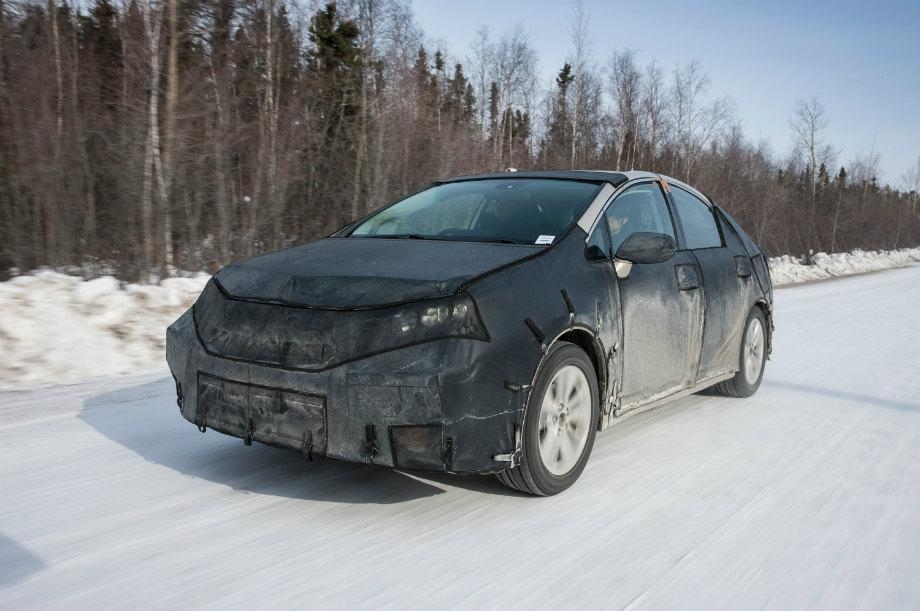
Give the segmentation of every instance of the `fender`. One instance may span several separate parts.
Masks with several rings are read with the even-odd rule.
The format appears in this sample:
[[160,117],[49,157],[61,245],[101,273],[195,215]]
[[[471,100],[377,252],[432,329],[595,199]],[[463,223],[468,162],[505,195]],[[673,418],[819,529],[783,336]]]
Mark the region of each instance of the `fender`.
[[[544,366],[551,348],[560,341],[563,336],[575,332],[585,332],[591,337],[593,353],[587,352],[595,367],[599,390],[600,413],[597,427],[599,431],[605,427],[601,424],[606,420],[607,405],[612,398],[607,391],[608,390],[605,355],[607,354],[602,341],[599,337],[597,331],[589,326],[577,323],[573,323],[561,330],[550,341],[542,343],[541,348],[543,355],[538,363],[530,382],[526,387],[526,394],[524,398],[524,408],[521,414],[521,424],[525,421],[529,404],[530,395]],[[572,342],[580,347],[585,348],[580,343]]]
[[[591,337],[594,354],[588,353],[594,365],[600,393],[599,402],[600,413],[596,425],[598,432],[604,429],[608,420],[607,412],[610,404],[610,397],[606,397],[605,388],[606,374],[600,364],[606,364],[606,360],[601,357],[606,353],[595,329],[583,324],[572,323],[560,331],[549,341],[543,341],[540,346],[542,354],[528,385],[508,386],[509,390],[522,393],[521,401],[523,406],[520,412],[520,419],[515,425],[514,448],[511,453],[494,455],[493,460],[497,462],[508,462],[510,468],[518,467],[523,452],[521,432],[528,412],[531,394],[535,386],[536,380],[544,366],[551,348],[556,344],[560,342],[562,337],[572,332],[584,332]],[[607,403],[607,408],[602,404]],[[570,319],[574,319],[574,313]],[[581,344],[575,343],[583,348]]]

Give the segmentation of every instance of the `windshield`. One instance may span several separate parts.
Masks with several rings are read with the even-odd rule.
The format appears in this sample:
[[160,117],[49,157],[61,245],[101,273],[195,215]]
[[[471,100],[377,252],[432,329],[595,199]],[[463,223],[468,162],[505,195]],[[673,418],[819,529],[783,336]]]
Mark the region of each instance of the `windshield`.
[[599,186],[593,183],[564,180],[509,178],[453,182],[435,186],[398,202],[374,214],[355,227],[349,236],[358,237],[401,238],[499,242],[529,244],[550,244],[578,218],[598,192]]

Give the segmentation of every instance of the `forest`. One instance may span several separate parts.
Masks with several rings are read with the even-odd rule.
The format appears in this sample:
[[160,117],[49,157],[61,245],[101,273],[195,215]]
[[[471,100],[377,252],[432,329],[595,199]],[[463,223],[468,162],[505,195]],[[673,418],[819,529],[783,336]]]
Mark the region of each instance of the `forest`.
[[524,25],[480,29],[465,49],[450,49],[425,37],[405,0],[345,0],[334,3],[281,0],[91,0],[84,4],[0,0],[0,279],[45,266],[82,274],[112,273],[123,279],[147,282],[186,271],[213,271],[229,262],[326,235],[391,200],[450,175],[509,169],[641,169],[664,173],[697,186],[735,215],[770,255],[894,248],[920,245],[920,158],[908,174],[881,183],[881,155],[873,145],[844,161],[827,139],[828,116],[822,101],[805,96],[789,109],[788,143],[751,142],[730,96],[717,96],[704,67],[690,57],[678,67],[642,61],[628,48],[602,58],[594,53],[586,14],[576,5],[560,33],[569,43],[569,56],[550,82],[542,82],[537,46]]

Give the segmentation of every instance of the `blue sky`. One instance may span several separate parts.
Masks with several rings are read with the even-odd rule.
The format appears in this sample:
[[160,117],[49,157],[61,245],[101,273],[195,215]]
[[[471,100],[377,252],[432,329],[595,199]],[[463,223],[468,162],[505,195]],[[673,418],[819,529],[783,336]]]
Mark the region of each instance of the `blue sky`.
[[[595,54],[603,64],[615,49],[633,49],[643,63],[654,59],[667,71],[697,58],[711,77],[711,95],[729,95],[734,101],[749,139],[767,138],[778,155],[791,150],[789,120],[796,99],[816,96],[826,109],[829,123],[825,138],[838,152],[838,165],[845,164],[862,149],[869,149],[874,139],[881,156],[881,180],[895,185],[920,154],[920,0],[880,2],[824,1],[701,1],[645,0],[638,2],[584,0],[583,7],[590,16]],[[450,52],[462,60],[481,25],[488,25],[494,37],[517,22],[530,33],[540,59],[540,72],[548,83],[570,52],[571,2],[542,0],[468,0],[447,3],[442,0],[414,0],[413,6],[418,22],[431,40],[445,42]]]

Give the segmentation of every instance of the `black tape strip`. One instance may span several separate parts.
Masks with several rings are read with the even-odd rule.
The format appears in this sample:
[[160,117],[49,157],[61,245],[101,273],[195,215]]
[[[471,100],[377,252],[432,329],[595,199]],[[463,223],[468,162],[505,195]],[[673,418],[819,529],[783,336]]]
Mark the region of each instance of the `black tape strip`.
[[450,471],[452,468],[454,457],[454,450],[453,441],[452,437],[447,436],[445,440],[444,445],[444,455],[443,457],[446,470]]
[[313,461],[312,453],[313,447],[313,435],[311,430],[307,429],[304,433],[304,438],[302,451],[305,458],[309,463]]
[[561,289],[561,293],[566,305],[567,309],[570,314],[575,314],[575,309],[573,304],[568,294],[566,289]]
[[539,343],[543,343],[545,336],[541,329],[537,325],[534,321],[527,317],[524,321]]
[[367,457],[372,458],[379,453],[379,444],[377,438],[376,430],[374,424],[367,424],[365,428],[365,453]]

